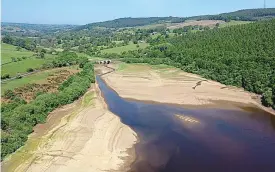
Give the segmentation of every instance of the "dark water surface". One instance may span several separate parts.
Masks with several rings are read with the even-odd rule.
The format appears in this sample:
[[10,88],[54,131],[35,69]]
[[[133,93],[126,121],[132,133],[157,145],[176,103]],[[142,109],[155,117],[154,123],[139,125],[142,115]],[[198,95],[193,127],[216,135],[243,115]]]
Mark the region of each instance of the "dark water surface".
[[[275,116],[269,114],[260,110],[254,109],[247,110],[239,108],[235,110],[229,110],[218,108],[203,108],[201,105],[196,108],[185,108],[162,104],[151,104],[138,101],[126,100],[122,98],[114,91],[107,86],[101,78],[97,76],[97,81],[110,111],[119,116],[122,122],[132,128],[138,135],[140,142],[135,145],[137,160],[132,165],[131,171],[142,172],[152,171],[167,172],[228,172],[275,172]],[[181,120],[174,114],[179,114],[185,119],[192,119],[193,122]]]

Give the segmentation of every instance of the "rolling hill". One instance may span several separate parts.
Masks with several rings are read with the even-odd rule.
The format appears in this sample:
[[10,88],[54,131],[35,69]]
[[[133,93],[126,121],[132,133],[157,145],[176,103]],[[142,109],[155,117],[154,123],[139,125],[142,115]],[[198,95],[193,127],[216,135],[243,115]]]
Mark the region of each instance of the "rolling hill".
[[275,16],[275,8],[269,8],[265,9],[246,9],[228,13],[224,13],[215,15],[207,15],[188,17],[159,17],[137,18],[130,18],[132,17],[124,18],[120,18],[118,19],[101,22],[99,22],[88,24],[74,28],[77,30],[87,29],[91,29],[95,27],[116,28],[132,27],[150,25],[150,24],[167,23],[180,23],[185,21],[186,20],[231,20],[251,21],[255,21],[264,19],[269,18],[274,18]]

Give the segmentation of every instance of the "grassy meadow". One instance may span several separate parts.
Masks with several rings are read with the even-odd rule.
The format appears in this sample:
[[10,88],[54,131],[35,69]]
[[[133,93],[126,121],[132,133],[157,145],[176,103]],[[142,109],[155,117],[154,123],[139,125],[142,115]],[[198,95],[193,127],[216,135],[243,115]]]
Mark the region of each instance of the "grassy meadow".
[[11,57],[19,58],[18,57],[22,58],[23,56],[28,57],[32,56],[34,53],[30,51],[23,49],[22,49],[19,51],[17,51],[15,46],[3,43],[1,43],[1,64],[13,61],[11,59]]
[[[142,49],[147,47],[150,44],[146,43],[140,43],[136,44],[130,43],[129,45],[118,47],[111,48],[109,49],[105,49],[101,51],[104,53],[115,53],[119,54],[125,51],[136,50],[140,48]],[[139,47],[136,46],[139,45]]]
[[20,61],[13,62],[8,64],[3,64],[5,65],[1,66],[1,75],[8,74],[10,75],[10,77],[16,76],[19,73],[26,73],[28,68],[32,68],[35,69],[40,67],[46,62],[52,60],[55,56],[53,55],[45,54],[45,58],[43,59],[37,58],[34,56],[33,55],[34,53],[30,51],[23,49],[22,49],[19,51],[17,51],[15,46],[6,44],[2,43],[4,44],[1,44],[2,48],[1,57],[1,63],[12,62],[11,57],[20,58],[25,57],[29,57],[25,59],[23,59]]

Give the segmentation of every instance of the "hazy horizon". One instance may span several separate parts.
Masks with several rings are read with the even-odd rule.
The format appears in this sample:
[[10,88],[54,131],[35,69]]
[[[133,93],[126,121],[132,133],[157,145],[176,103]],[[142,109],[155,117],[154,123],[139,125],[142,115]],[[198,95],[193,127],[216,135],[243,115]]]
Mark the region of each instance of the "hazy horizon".
[[[86,0],[74,1],[76,0],[63,0],[57,1],[51,0],[39,2],[35,0],[22,1],[16,0],[2,0],[2,22],[13,23],[44,24],[57,24],[80,25],[111,20],[119,18],[132,17],[132,18],[143,17],[166,17],[170,16],[179,17],[187,17],[201,15],[210,15],[236,11],[239,10],[244,9],[263,8],[264,4],[264,0],[241,0],[241,2],[236,0],[225,2],[221,2],[217,0],[211,0],[199,2],[201,0],[169,0],[171,1],[163,0],[158,1],[156,0],[151,0],[149,3],[147,0],[143,0],[131,2],[124,0],[120,0],[113,2]],[[266,0],[266,8],[275,8],[275,1]]]

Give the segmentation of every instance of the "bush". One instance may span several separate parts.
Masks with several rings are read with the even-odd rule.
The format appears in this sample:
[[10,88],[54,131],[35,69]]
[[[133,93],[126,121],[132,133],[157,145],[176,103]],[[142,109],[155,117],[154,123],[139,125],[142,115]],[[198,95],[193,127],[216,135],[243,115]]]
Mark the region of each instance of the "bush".
[[6,79],[10,78],[10,75],[9,74],[5,74],[1,76],[1,79]]
[[23,77],[19,74],[17,74],[16,77],[16,79],[21,79]]
[[15,57],[11,57],[12,62],[17,62],[17,59]]
[[272,90],[273,89],[270,88],[266,89],[262,96],[262,101],[263,105],[268,106],[266,107],[271,107],[273,105],[272,96]]
[[35,70],[33,68],[29,68],[28,67],[27,72],[33,72]]
[[13,91],[11,90],[6,90],[4,93],[4,98],[11,99],[15,97],[15,95]]

